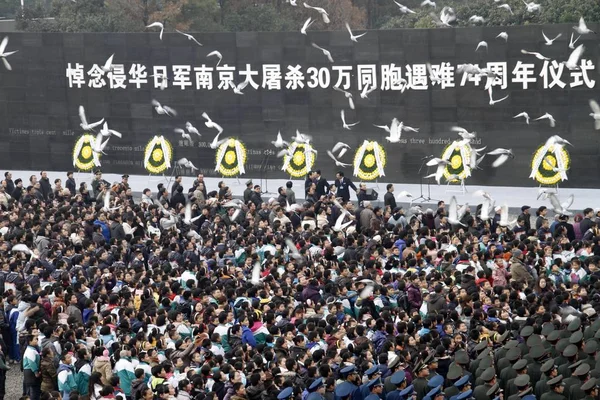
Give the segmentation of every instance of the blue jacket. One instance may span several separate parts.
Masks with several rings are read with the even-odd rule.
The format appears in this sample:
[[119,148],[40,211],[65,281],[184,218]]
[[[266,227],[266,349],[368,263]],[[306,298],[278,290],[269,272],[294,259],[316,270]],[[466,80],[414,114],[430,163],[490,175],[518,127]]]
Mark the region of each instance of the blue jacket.
[[253,348],[255,348],[257,344],[253,334],[251,330],[248,327],[244,326],[242,328],[242,343],[250,345]]
[[107,224],[101,221],[97,220],[95,220],[93,224],[101,226],[101,228],[102,234],[106,241],[107,242],[109,242],[111,237],[110,232],[110,230]]
[[58,370],[58,388],[60,392],[65,392],[69,393],[74,390],[77,390],[78,388],[73,371],[73,366],[60,363]]

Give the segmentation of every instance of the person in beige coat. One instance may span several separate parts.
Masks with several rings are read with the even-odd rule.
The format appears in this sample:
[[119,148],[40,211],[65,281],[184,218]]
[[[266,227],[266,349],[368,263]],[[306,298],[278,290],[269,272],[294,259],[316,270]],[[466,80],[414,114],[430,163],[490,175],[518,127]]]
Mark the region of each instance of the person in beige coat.
[[534,281],[533,277],[527,270],[522,261],[523,257],[522,251],[518,249],[514,249],[512,252],[512,257],[510,262],[510,266],[511,280],[518,282],[527,284],[529,287],[533,287]]
[[108,350],[103,348],[98,348],[95,355],[96,359],[94,360],[92,372],[98,372],[102,375],[101,379],[102,385],[109,385],[113,374],[112,371],[112,367],[110,362]]

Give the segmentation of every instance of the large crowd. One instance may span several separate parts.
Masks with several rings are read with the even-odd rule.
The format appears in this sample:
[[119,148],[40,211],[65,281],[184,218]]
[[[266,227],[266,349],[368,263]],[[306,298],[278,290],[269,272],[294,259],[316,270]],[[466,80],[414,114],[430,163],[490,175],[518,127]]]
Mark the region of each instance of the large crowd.
[[515,399],[570,400],[597,399],[600,374],[600,250],[599,211],[589,208],[574,217],[555,215],[542,205],[535,211],[525,205],[514,226],[501,226],[499,207],[494,217],[481,219],[477,210],[467,210],[459,224],[449,224],[444,202],[429,210],[397,205],[393,185],[389,185],[381,203],[374,200],[364,184],[356,185],[340,172],[331,183],[318,171],[310,172],[303,188],[289,181],[274,197],[264,200],[261,187],[248,180],[242,199],[236,199],[224,182],[210,189],[200,174],[190,188],[184,188],[179,175],[172,184],[144,190],[140,198],[132,193],[126,174],[120,182],[107,182],[97,170],[91,183],[76,182],[71,173],[51,181],[46,172],[16,180],[6,171],[0,187],[0,400],[4,400],[6,371],[15,367],[23,372],[22,400],[139,400],[370,400]]

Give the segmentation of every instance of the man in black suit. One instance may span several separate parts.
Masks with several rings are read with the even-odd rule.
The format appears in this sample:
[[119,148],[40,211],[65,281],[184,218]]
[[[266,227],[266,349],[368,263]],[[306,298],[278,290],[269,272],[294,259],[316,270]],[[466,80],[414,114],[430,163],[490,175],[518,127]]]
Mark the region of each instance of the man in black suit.
[[387,190],[386,194],[384,196],[384,205],[385,207],[389,206],[391,211],[392,210],[393,210],[397,207],[395,197],[393,193],[394,191],[394,187],[392,183],[388,184],[386,188]]
[[326,179],[321,176],[321,172],[320,170],[316,170],[315,172],[316,190],[317,199],[320,199],[322,195],[323,196],[329,193],[329,187],[330,186]]
[[336,175],[336,180],[334,184],[336,188],[336,197],[342,198],[343,202],[348,202],[350,199],[350,193],[349,188],[352,188],[358,194],[358,189],[350,179],[345,177],[343,172],[339,171]]
[[305,182],[305,195],[307,195],[310,187],[314,183],[316,184],[315,176],[315,172],[313,171],[309,171],[307,174]]

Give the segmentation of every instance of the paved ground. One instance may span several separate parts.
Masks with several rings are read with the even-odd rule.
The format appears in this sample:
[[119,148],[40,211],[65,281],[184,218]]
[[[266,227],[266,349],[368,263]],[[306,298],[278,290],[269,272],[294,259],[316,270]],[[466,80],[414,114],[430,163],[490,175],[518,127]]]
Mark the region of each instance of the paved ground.
[[22,386],[23,376],[18,365],[11,365],[11,370],[7,371],[6,384],[6,390],[5,399],[16,400],[20,398],[22,394]]

